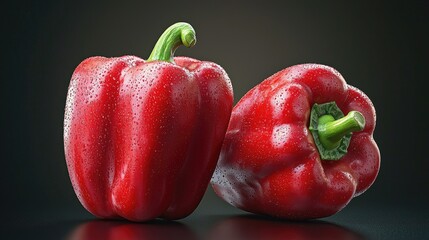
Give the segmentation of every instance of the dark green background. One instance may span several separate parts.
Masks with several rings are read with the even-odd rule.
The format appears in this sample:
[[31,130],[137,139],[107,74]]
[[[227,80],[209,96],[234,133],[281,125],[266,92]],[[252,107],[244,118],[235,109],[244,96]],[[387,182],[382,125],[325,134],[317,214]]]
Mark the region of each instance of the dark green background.
[[[374,137],[380,148],[382,159],[381,169],[377,180],[370,190],[352,201],[341,214],[388,206],[413,215],[415,210],[420,213],[428,214],[429,187],[429,162],[427,158],[429,129],[427,121],[428,101],[427,87],[429,10],[428,1],[416,1],[221,1],[177,1],[173,2],[157,1],[82,1],[20,1],[2,3],[1,72],[1,167],[0,182],[3,221],[18,222],[42,216],[59,218],[68,214],[90,218],[75,196],[69,180],[64,157],[62,134],[64,108],[68,84],[74,68],[85,58],[98,55],[111,57],[132,54],[147,59],[155,42],[165,28],[177,21],[191,22],[197,33],[197,44],[191,49],[179,48],[176,54],[216,62],[226,70],[233,84],[236,102],[251,88],[269,76],[286,67],[301,63],[320,63],[334,67],[342,74],[348,83],[364,91],[372,100],[377,111],[377,125]],[[210,187],[195,214],[240,213],[215,196]]]

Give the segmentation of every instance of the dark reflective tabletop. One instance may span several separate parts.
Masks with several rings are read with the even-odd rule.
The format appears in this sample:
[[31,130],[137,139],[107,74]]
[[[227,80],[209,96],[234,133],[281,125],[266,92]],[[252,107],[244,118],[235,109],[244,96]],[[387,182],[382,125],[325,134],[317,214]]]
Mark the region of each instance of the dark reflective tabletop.
[[374,206],[364,208],[350,207],[331,217],[318,220],[304,221],[288,221],[254,215],[237,210],[233,210],[228,213],[202,212],[198,210],[187,218],[177,221],[156,220],[144,223],[133,223],[126,221],[99,220],[83,211],[71,213],[47,212],[38,215],[34,213],[22,218],[16,218],[12,221],[2,224],[2,239],[65,239],[69,240],[112,239],[207,239],[211,240],[220,239],[235,239],[239,240],[266,239],[351,239],[429,239],[429,215],[426,209],[413,206]]

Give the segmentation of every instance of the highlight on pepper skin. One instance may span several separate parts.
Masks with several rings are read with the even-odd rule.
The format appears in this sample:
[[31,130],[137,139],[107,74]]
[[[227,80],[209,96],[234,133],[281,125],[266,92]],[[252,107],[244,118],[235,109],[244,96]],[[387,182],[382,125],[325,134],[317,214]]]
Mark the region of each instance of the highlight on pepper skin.
[[222,67],[214,63],[185,57],[174,57],[174,50],[181,45],[192,47],[196,42],[195,30],[187,23],[176,23],[167,29],[160,37],[148,59],[144,60],[135,56],[127,56],[110,58],[100,57],[91,57],[79,64],[73,73],[68,90],[64,121],[64,140],[65,154],[69,175],[77,197],[84,207],[95,216],[102,218],[122,218],[134,221],[145,221],[157,218],[172,219],[184,218],[194,211],[206,190],[215,167],[231,113],[233,101],[233,90],[229,77]]
[[355,197],[366,191],[376,179],[380,166],[380,152],[373,138],[376,119],[375,109],[369,98],[360,90],[347,84],[339,72],[330,67],[316,64],[302,64],[287,68],[273,75],[246,93],[233,110],[216,169],[211,181],[212,186],[217,195],[230,204],[248,212],[288,219],[310,219],[326,217],[334,214],[343,209]]

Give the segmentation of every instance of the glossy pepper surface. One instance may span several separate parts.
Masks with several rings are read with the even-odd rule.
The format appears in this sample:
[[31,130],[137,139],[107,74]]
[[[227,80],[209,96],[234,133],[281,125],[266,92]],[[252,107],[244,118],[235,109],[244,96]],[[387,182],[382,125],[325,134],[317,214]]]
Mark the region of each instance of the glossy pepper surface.
[[113,58],[93,57],[86,59],[75,69],[69,86],[65,111],[64,132],[65,153],[69,174],[74,190],[83,206],[91,213],[102,218],[123,218],[134,221],[143,221],[156,218],[175,219],[182,218],[190,214],[199,203],[207,187],[215,167],[232,109],[233,95],[231,83],[225,71],[217,64],[184,57],[173,57],[175,49],[181,45],[192,47],[196,41],[194,29],[188,23],[177,23],[168,28],[160,38],[148,60],[144,60],[134,56],[126,56]]
[[331,67],[314,64],[303,64],[287,68],[273,75],[249,91],[234,108],[221,152],[218,164],[212,179],[212,185],[217,195],[232,205],[250,212],[283,218],[296,219],[307,219],[324,217],[334,214],[346,206],[352,198],[361,194],[371,186],[377,176],[380,165],[380,152],[373,138],[376,119],[375,110],[369,98],[361,91],[347,84],[341,75]]

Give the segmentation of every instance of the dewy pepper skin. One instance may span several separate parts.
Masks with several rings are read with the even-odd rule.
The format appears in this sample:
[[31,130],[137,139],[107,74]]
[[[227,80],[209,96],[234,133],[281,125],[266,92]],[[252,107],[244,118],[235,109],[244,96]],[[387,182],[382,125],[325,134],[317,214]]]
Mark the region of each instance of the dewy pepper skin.
[[188,23],[175,23],[162,34],[148,60],[144,60],[134,56],[126,56],[113,58],[93,57],[84,60],[74,72],[69,86],[65,110],[64,133],[65,156],[72,185],[82,205],[91,213],[102,218],[123,218],[134,221],[144,221],[156,218],[175,219],[186,217],[196,208],[206,189],[215,167],[231,113],[233,101],[233,91],[229,78],[224,70],[217,64],[184,57],[173,57],[175,49],[181,45],[192,47],[196,41],[194,29]]
[[211,182],[216,194],[232,205],[249,212],[289,219],[308,219],[325,217],[336,213],[346,206],[352,198],[361,194],[371,186],[377,176],[380,165],[380,152],[373,138],[376,119],[375,110],[370,100],[363,92],[347,84],[341,75],[331,67],[314,64],[303,64],[287,68],[273,75],[249,91],[234,108],[216,169]]

